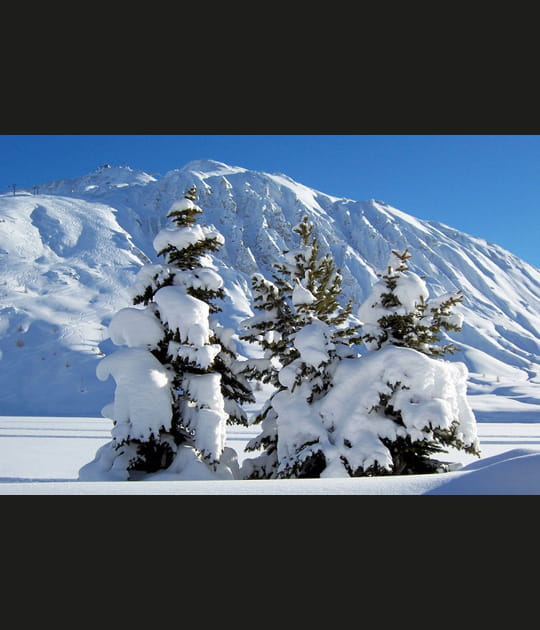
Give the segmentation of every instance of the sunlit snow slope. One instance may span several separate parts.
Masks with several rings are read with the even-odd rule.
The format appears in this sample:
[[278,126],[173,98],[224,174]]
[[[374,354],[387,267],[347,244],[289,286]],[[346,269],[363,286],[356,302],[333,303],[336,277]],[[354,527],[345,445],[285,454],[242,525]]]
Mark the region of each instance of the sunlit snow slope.
[[508,397],[524,406],[520,421],[539,421],[540,378],[540,271],[498,246],[437,223],[422,221],[379,201],[358,201],[336,198],[297,183],[285,175],[256,172],[210,160],[199,160],[159,177],[125,167],[101,167],[79,178],[40,184],[30,190],[0,194],[0,378],[0,415],[97,415],[113,394],[113,383],[97,381],[94,370],[101,353],[111,351],[106,326],[114,311],[130,304],[128,289],[136,270],[147,260],[156,261],[152,240],[159,228],[166,224],[168,207],[194,183],[198,189],[203,223],[216,225],[227,241],[215,258],[228,291],[221,320],[231,327],[250,314],[249,275],[258,271],[269,277],[283,250],[298,245],[291,228],[306,214],[314,221],[322,249],[331,251],[344,276],[344,301],[351,296],[358,307],[387,261],[391,249],[412,251],[411,269],[425,276],[431,295],[461,289],[465,296],[462,308],[466,321],[462,332],[452,337],[462,351],[453,358],[465,362],[471,373],[469,393],[501,396],[501,419],[510,420],[503,412]]

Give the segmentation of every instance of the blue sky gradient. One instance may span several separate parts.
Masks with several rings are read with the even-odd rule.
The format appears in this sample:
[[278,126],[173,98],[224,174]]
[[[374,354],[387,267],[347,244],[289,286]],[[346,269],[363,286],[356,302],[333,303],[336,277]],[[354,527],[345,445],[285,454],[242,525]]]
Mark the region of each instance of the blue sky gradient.
[[442,222],[475,236],[499,244],[540,269],[540,135],[308,135],[298,134],[276,135],[121,135],[0,135],[0,192],[9,191],[12,184],[26,188],[47,181],[84,175],[102,164],[126,165],[152,173],[164,174],[170,170],[180,168],[191,160],[208,158],[253,170],[284,173],[301,183],[331,195],[359,200],[379,199],[418,218]]

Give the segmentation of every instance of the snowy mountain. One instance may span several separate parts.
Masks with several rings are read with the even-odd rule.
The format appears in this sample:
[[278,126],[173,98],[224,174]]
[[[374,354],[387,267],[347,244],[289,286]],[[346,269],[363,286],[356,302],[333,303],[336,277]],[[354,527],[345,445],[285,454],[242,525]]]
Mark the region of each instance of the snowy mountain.
[[[113,395],[113,382],[99,382],[95,373],[98,358],[112,350],[106,327],[114,312],[130,304],[129,288],[140,265],[157,259],[151,241],[166,221],[167,210],[192,184],[198,188],[203,224],[214,225],[225,236],[225,244],[214,259],[225,282],[226,296],[221,317],[225,325],[236,327],[241,320],[252,314],[249,276],[256,271],[270,278],[273,263],[280,261],[283,250],[297,246],[297,236],[290,229],[306,215],[314,222],[321,249],[330,251],[343,274],[344,301],[351,296],[357,310],[388,260],[391,250],[410,248],[410,270],[424,276],[431,296],[462,289],[464,324],[462,332],[449,336],[462,351],[453,358],[466,363],[470,371],[469,394],[497,395],[516,399],[524,403],[540,397],[540,275],[540,271],[500,247],[438,223],[423,221],[377,200],[358,201],[330,196],[297,183],[285,175],[256,172],[210,160],[198,160],[158,177],[131,168],[102,166],[82,177],[42,183],[26,191],[0,193],[0,415],[51,415],[96,416]],[[247,357],[254,350],[240,346]]]

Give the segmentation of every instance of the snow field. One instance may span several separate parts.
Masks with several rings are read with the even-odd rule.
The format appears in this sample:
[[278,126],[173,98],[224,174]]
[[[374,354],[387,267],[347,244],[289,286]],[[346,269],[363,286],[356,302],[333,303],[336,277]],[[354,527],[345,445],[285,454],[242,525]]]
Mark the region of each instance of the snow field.
[[[101,418],[20,417],[0,416],[0,494],[111,494],[181,494],[210,495],[225,494],[238,495],[321,494],[410,495],[427,494],[540,494],[540,423],[513,422],[503,423],[478,423],[478,433],[482,455],[480,459],[459,451],[448,453],[444,458],[464,467],[451,472],[431,475],[414,475],[362,478],[228,481],[224,480],[199,481],[95,482],[77,481],[79,469],[93,458],[98,448],[110,441],[111,421]],[[244,445],[258,433],[258,428],[232,426],[227,429],[227,446],[236,450],[240,463],[248,454],[243,453]]]

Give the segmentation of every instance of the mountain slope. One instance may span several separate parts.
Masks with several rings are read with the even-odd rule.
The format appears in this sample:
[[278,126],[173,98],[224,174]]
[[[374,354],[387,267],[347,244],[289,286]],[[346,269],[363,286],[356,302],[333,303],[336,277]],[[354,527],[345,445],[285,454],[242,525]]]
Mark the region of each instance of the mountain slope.
[[0,414],[53,415],[96,415],[112,395],[112,383],[99,383],[94,374],[99,354],[110,350],[105,324],[115,311],[130,303],[129,287],[136,270],[147,260],[157,261],[152,245],[153,236],[165,224],[168,208],[193,183],[198,189],[203,223],[216,225],[227,241],[215,258],[225,282],[227,295],[222,316],[224,325],[234,326],[250,313],[249,275],[258,271],[269,277],[283,250],[297,246],[297,239],[291,228],[306,214],[314,221],[322,249],[331,251],[343,274],[344,301],[351,296],[358,307],[385,264],[392,249],[411,250],[411,268],[425,277],[432,296],[461,289],[465,295],[462,308],[466,321],[462,332],[451,337],[462,350],[454,359],[465,361],[471,372],[470,393],[494,393],[530,402],[540,386],[540,271],[498,246],[470,236],[445,225],[419,220],[382,202],[336,198],[297,183],[285,175],[260,173],[210,160],[196,160],[159,178],[127,167],[102,167],[80,178],[39,184],[36,194],[0,195],[0,351]]
[[0,365],[0,414],[32,413],[37,415],[95,413],[94,394],[100,399],[100,388],[95,382],[95,364],[101,352],[99,345],[107,336],[103,320],[129,300],[126,288],[145,257],[133,244],[129,234],[116,223],[113,209],[106,205],[61,197],[20,195],[12,198],[0,198],[0,330],[3,359]]

